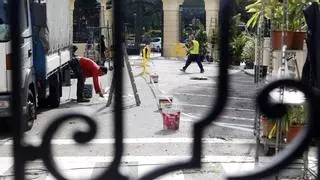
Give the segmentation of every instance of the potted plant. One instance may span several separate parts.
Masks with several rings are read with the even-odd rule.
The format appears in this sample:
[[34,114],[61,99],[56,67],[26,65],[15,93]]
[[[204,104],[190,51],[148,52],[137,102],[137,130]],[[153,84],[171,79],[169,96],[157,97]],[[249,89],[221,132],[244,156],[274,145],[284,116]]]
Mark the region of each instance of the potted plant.
[[307,118],[306,113],[306,109],[304,105],[295,105],[291,107],[290,107],[287,113],[287,120],[289,123],[289,127],[287,133],[287,142],[289,143],[296,137],[300,130],[304,125],[306,118]]
[[200,55],[201,59],[201,61],[204,61],[204,59],[207,59],[208,62],[210,59],[208,53],[208,43],[207,45],[208,40],[206,32],[204,31],[204,27],[201,27],[199,31],[198,31],[196,35],[197,39],[198,40],[200,45],[199,48]]
[[240,65],[241,62],[243,62],[242,56],[243,50],[244,46],[245,47],[247,40],[248,40],[246,35],[243,33],[242,33],[234,38],[233,39],[231,43],[230,42],[233,58],[232,56],[233,61],[232,62],[233,65]]
[[[306,28],[304,15],[302,10],[310,5],[309,4],[313,2],[313,0],[303,0],[305,1],[297,0],[288,0],[288,29],[286,32],[287,35],[286,42],[288,49],[297,50],[303,48],[303,44],[305,36],[305,32]],[[273,24],[275,25],[275,29],[272,33],[273,37],[273,49],[281,49],[281,37],[282,33],[281,29],[282,29],[284,10],[283,4],[276,0],[265,0],[265,9],[264,18],[270,20],[271,18]],[[261,13],[261,8],[262,4],[261,0],[258,0],[253,3],[247,6],[246,7],[247,11],[252,14],[251,18],[248,20],[247,25],[249,27],[255,27],[260,19]]]
[[232,17],[231,22],[232,25],[229,30],[230,32],[230,37],[231,41],[229,44],[230,56],[231,64],[234,65],[239,66],[241,62],[243,62],[242,56],[241,55],[243,51],[243,47],[245,46],[247,39],[246,33],[240,31],[239,26],[243,24],[241,20],[241,15],[240,13]]
[[[285,134],[286,134],[286,142],[290,143],[297,135],[302,127],[304,126],[305,121],[306,117],[306,113],[305,106],[303,105],[288,105],[288,110],[287,112],[282,119],[280,119],[282,122],[282,133]],[[269,132],[268,137],[270,139],[273,137],[275,137],[277,129],[277,124],[275,123],[273,127]]]
[[255,57],[255,40],[253,36],[247,36],[247,40],[243,48],[242,55],[241,53],[241,57],[244,61],[246,65],[245,68],[246,69],[253,69],[254,65]]

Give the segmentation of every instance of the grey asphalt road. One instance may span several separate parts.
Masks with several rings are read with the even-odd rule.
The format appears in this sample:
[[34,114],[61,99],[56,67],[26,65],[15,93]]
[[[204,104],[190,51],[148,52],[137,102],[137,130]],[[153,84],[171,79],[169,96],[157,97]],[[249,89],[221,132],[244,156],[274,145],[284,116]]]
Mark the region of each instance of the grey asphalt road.
[[[256,95],[255,86],[253,82],[253,77],[247,75],[240,71],[230,75],[230,81],[228,89],[229,96],[227,104],[220,117],[216,121],[220,123],[224,123],[224,126],[212,126],[210,130],[210,137],[233,138],[244,138],[249,139],[254,137],[252,132],[254,123],[255,111],[255,97]],[[182,86],[174,90],[176,98],[182,103],[183,111],[198,117],[202,117],[213,109],[213,104],[218,103],[217,100],[218,92],[217,77],[212,78],[213,84],[196,83],[186,86],[188,87]]]
[[[213,110],[214,103],[217,103],[218,82],[218,69],[219,67],[217,63],[204,63],[205,72],[204,74],[200,74],[196,63],[191,64],[185,73],[179,72],[179,68],[183,66],[185,60],[175,60],[169,61],[159,60],[155,59],[153,62],[154,68],[159,75],[159,83],[156,84],[157,94],[172,96],[174,97],[173,103],[182,110],[182,120],[186,119],[193,122],[200,120]],[[225,138],[225,139],[232,138],[254,139],[253,130],[254,124],[256,88],[252,76],[247,75],[238,69],[234,68],[229,70],[229,76],[230,82],[227,90],[229,94],[227,104],[223,111],[220,115],[218,119],[214,119],[216,123],[208,128],[208,137]],[[195,77],[205,77],[207,80],[194,80]]]

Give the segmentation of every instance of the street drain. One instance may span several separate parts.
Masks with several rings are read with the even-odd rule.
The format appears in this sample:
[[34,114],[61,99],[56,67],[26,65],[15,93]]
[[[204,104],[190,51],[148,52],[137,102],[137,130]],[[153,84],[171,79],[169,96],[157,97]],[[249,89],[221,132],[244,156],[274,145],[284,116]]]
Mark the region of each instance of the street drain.
[[208,78],[204,76],[200,76],[196,77],[190,77],[191,80],[208,80]]

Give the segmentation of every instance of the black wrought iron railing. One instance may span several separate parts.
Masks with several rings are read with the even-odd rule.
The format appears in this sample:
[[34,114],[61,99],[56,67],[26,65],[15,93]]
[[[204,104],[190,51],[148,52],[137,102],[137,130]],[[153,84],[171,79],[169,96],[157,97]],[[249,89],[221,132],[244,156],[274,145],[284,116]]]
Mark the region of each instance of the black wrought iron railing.
[[[83,121],[91,128],[86,132],[79,131],[74,134],[74,140],[79,143],[86,143],[92,140],[97,131],[97,126],[93,119],[79,112],[75,113],[66,113],[55,119],[45,132],[42,138],[42,144],[38,146],[23,143],[22,111],[21,90],[22,79],[21,78],[21,54],[19,50],[20,45],[19,30],[20,25],[19,12],[15,9],[19,6],[20,0],[9,0],[10,5],[12,50],[13,54],[12,59],[12,84],[13,90],[12,103],[12,107],[14,123],[14,131],[13,135],[14,141],[13,147],[14,163],[14,172],[16,180],[25,180],[25,166],[27,162],[38,159],[42,160],[50,173],[57,179],[66,179],[58,169],[53,157],[51,143],[54,134],[62,123],[76,117],[79,121]],[[309,146],[312,139],[319,139],[319,111],[317,111],[320,96],[319,92],[304,85],[298,81],[290,80],[281,80],[276,82],[272,83],[262,90],[256,101],[262,112],[270,117],[281,117],[286,111],[286,107],[280,104],[273,104],[269,101],[268,96],[271,91],[281,86],[286,86],[300,90],[305,94],[309,104],[309,117],[308,122],[296,140],[284,151],[277,155],[272,163],[264,167],[245,174],[237,174],[228,176],[227,179],[236,179],[240,180],[259,179],[266,177],[278,172],[287,166],[303,153]],[[211,123],[216,120],[226,105],[228,93],[227,89],[229,81],[228,74],[228,49],[230,20],[232,15],[230,11],[232,4],[232,0],[224,0],[220,2],[219,18],[220,32],[220,55],[219,78],[218,85],[219,89],[216,102],[212,104],[213,110],[201,121],[194,124],[193,131],[193,135],[194,139],[192,148],[192,158],[188,161],[170,165],[156,169],[140,178],[144,180],[154,179],[160,176],[176,170],[201,167],[201,159],[202,147],[201,138],[203,137],[204,129]],[[122,44],[124,40],[122,15],[124,10],[123,0],[113,0],[114,22],[114,40],[115,44],[114,81],[115,90],[114,119],[115,127],[114,131],[115,143],[115,150],[113,162],[100,176],[94,179],[113,179],[120,180],[129,178],[122,175],[119,170],[121,160],[123,153],[123,119],[124,113],[122,109],[123,75],[123,68],[121,59],[123,59]]]

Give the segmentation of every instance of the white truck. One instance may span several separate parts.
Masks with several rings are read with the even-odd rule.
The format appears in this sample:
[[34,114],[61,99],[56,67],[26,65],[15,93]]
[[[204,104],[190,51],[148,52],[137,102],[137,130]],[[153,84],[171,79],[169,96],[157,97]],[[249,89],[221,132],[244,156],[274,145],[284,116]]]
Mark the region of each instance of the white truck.
[[[60,103],[60,98],[62,94],[62,84],[70,84],[70,79],[68,63],[71,58],[70,48],[72,43],[72,31],[71,33],[72,20],[70,16],[70,0],[22,0],[20,9],[21,15],[21,47],[22,73],[22,96],[25,101],[23,101],[23,112],[25,117],[25,130],[31,129],[36,118],[37,114],[36,110],[38,106],[43,106],[58,107]],[[12,71],[11,60],[11,52],[10,30],[8,12],[8,0],[0,0],[0,121],[10,122],[11,113],[10,109],[11,87],[11,75]]]

